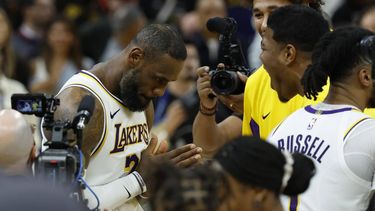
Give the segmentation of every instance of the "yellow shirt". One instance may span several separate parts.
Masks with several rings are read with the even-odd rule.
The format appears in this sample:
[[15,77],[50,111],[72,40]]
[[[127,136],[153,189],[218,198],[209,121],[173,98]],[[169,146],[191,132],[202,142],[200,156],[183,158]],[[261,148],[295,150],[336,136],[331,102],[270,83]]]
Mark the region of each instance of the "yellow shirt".
[[[281,102],[278,97],[277,92],[271,88],[271,78],[262,65],[258,70],[251,75],[247,80],[244,95],[244,112],[242,126],[242,135],[252,135],[266,139],[271,131],[283,120],[288,116],[298,109],[308,105],[315,104],[323,101],[328,94],[329,84],[323,87],[323,91],[318,96],[316,101],[297,95],[286,103]],[[371,107],[363,112],[375,118],[375,109]]]
[[266,71],[262,65],[258,70],[251,75],[247,80],[244,95],[244,113],[242,127],[242,135],[252,135],[266,139],[271,131],[275,127],[283,120],[292,113],[298,109],[311,104],[315,104],[322,101],[326,96],[328,92],[328,88],[325,86],[319,95],[317,101],[314,101],[302,96],[297,95],[286,103],[281,102],[278,97],[277,92],[271,88],[271,81],[269,75]]

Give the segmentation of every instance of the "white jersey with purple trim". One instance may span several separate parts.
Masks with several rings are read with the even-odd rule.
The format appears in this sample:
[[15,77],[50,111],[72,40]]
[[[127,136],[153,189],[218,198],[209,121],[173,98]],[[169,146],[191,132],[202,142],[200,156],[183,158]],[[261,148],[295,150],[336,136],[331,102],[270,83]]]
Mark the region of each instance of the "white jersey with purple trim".
[[[369,201],[374,189],[373,182],[373,172],[370,172],[372,179],[366,180],[357,175],[359,170],[347,165],[347,147],[360,137],[367,136],[373,136],[374,132],[368,125],[374,128],[375,123],[374,119],[352,106],[346,105],[333,105],[321,103],[314,106],[308,106],[298,110],[288,117],[276,127],[270,135],[267,140],[283,151],[296,152],[301,153],[311,158],[314,162],[317,169],[316,175],[312,179],[309,187],[306,192],[295,197],[287,197],[283,196],[281,200],[284,210],[291,211],[360,211],[367,209]],[[360,168],[374,169],[372,166],[361,166]],[[374,151],[370,151],[372,157],[375,155]]]
[[[104,117],[103,121],[104,129],[97,145],[90,155],[90,162],[85,173],[85,179],[90,186],[97,186],[109,183],[135,170],[141,158],[141,152],[148,147],[149,139],[148,129],[145,112],[133,112],[127,109],[121,100],[108,91],[97,77],[88,71],[82,71],[69,79],[62,88],[59,93],[63,90],[73,87],[79,87],[91,92],[102,105],[104,112]],[[112,210],[143,210],[135,198]]]

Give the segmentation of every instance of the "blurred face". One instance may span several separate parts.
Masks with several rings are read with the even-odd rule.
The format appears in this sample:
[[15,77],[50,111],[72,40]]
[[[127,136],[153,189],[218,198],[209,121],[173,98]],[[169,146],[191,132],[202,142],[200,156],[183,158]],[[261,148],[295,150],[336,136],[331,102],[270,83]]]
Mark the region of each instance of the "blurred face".
[[40,26],[44,26],[52,20],[52,19],[55,15],[55,9],[54,0],[37,0],[33,6],[32,9],[32,15],[34,22]]
[[145,25],[146,24],[146,20],[143,18],[139,18],[133,22],[130,26],[125,29],[121,30],[115,32],[115,36],[118,42],[121,46],[121,47],[125,48],[130,42]]
[[3,47],[5,45],[9,38],[10,34],[10,28],[8,24],[4,13],[0,12],[0,46]]
[[187,44],[186,46],[187,52],[187,57],[184,64],[180,74],[179,73],[178,79],[181,80],[190,80],[195,81],[196,75],[195,71],[200,65],[198,52],[195,46],[191,44]]
[[289,0],[253,0],[253,19],[256,31],[262,36],[263,31],[267,26],[267,21],[269,16],[271,12],[279,7],[280,7],[291,4]]
[[184,61],[175,59],[165,54],[159,58],[154,61],[150,62],[142,61],[138,67],[134,68],[123,74],[123,76],[120,82],[120,92],[121,98],[125,105],[132,111],[144,111],[154,97],[159,97],[163,95],[166,88],[168,82],[176,80],[182,68]]
[[228,199],[229,210],[238,211],[283,211],[279,198],[273,192],[263,189],[257,189],[245,186],[237,181],[232,176],[228,175],[228,181],[230,189],[230,195]]
[[48,43],[51,48],[56,51],[63,51],[67,53],[72,46],[74,41],[74,36],[72,32],[71,32],[66,24],[62,22],[56,22],[54,23],[53,23],[48,32]]
[[361,21],[360,24],[360,26],[373,32],[375,32],[375,8],[374,8],[365,15],[364,16]]
[[197,9],[203,29],[206,29],[206,24],[209,19],[215,17],[225,17],[226,15],[226,8],[225,4],[223,0],[200,0],[198,3]]

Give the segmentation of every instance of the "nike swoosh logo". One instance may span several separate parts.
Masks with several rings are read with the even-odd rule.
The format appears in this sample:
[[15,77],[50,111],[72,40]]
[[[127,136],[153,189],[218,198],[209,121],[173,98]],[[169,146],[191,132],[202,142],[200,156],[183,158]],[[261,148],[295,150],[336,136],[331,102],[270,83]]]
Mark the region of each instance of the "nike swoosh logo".
[[116,114],[121,110],[119,108],[117,111],[112,114],[112,112],[110,112],[110,118],[113,119]]
[[270,112],[268,114],[264,115],[262,115],[262,119],[264,120],[269,116]]
[[128,200],[131,196],[131,195],[128,189],[124,186],[123,186],[127,192],[129,196],[128,195]]

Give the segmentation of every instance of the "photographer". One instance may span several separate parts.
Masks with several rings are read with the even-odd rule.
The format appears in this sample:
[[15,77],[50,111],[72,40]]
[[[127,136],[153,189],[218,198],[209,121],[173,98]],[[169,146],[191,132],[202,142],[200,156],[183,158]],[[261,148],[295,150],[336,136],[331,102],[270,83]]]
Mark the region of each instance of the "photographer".
[[20,175],[31,175],[32,173],[31,165],[36,155],[36,151],[35,146],[32,129],[30,125],[24,118],[22,114],[14,110],[9,109],[5,109],[0,111],[0,172],[4,172],[6,174],[11,176]]
[[[260,66],[247,80],[245,76],[238,75],[241,80],[246,82],[246,87],[244,93],[239,95],[217,96],[224,104],[235,111],[243,113],[243,117],[242,121],[237,117],[232,115],[221,122],[217,124],[212,116],[215,111],[216,99],[208,98],[208,94],[213,92],[209,81],[211,80],[209,76],[207,67],[202,67],[197,70],[199,78],[198,81],[198,90],[201,100],[201,111],[197,115],[193,127],[193,131],[194,143],[204,149],[203,156],[210,157],[225,143],[229,141],[233,137],[237,137],[241,135],[241,122],[242,124],[242,135],[253,135],[265,139],[276,125],[291,113],[302,106],[311,103],[312,101],[302,97],[298,97],[286,103],[279,100],[278,95],[271,87],[271,77],[264,66]],[[292,4],[300,4],[308,6],[320,12],[322,0],[310,0],[302,2],[295,0],[282,1],[280,0],[272,1],[250,0],[253,12],[253,20],[257,31],[263,38],[265,29],[267,28],[267,20],[272,11],[276,8]],[[272,65],[275,58],[262,61]],[[312,36],[309,31],[305,30],[306,37]],[[314,36],[320,36],[315,34]]]

